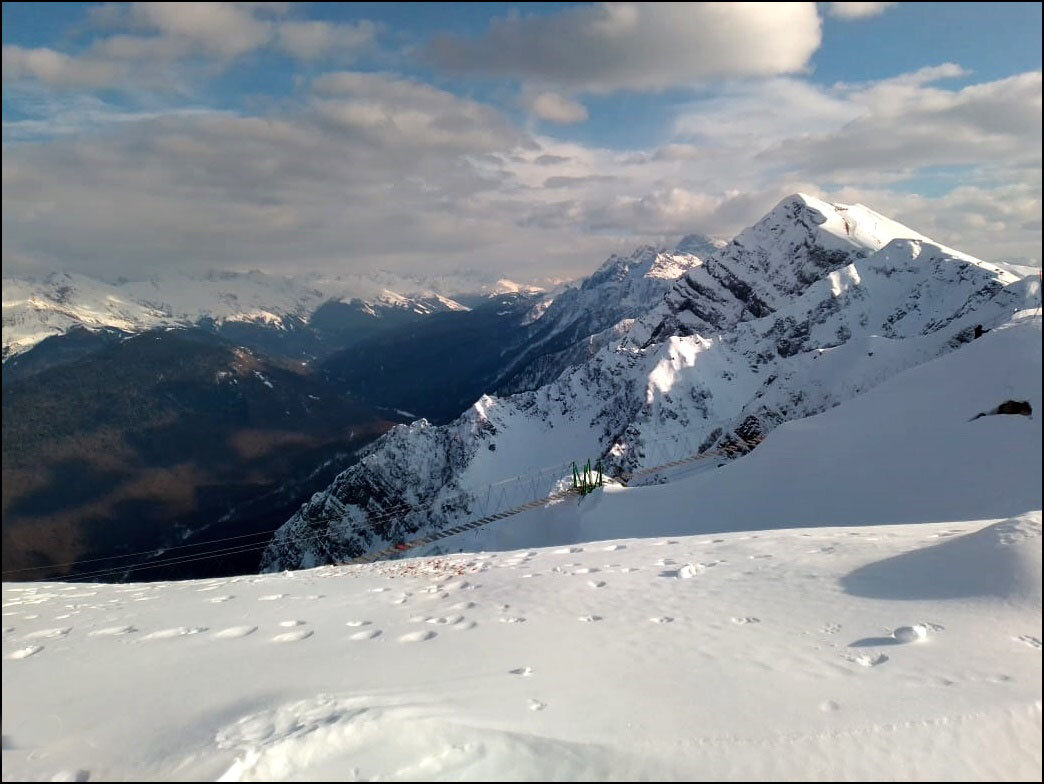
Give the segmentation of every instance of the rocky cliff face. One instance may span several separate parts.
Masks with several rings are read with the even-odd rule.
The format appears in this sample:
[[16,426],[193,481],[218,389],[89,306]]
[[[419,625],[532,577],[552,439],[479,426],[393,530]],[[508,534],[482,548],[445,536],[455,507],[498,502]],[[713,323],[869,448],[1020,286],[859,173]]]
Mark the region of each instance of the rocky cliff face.
[[[655,466],[687,454],[733,443],[742,452],[746,440],[766,433],[781,422],[808,416],[851,398],[903,370],[954,349],[972,338],[976,323],[990,328],[1035,299],[1037,283],[947,248],[860,205],[833,205],[795,194],[706,260],[695,257],[663,299],[646,302],[646,311],[618,331],[581,364],[535,390],[499,398],[484,396],[456,421],[441,429],[421,422],[398,427],[372,446],[363,460],[315,497],[281,528],[264,554],[263,570],[297,568],[346,559],[404,537],[489,512],[495,488],[514,487],[536,495],[551,490],[564,474],[546,467],[601,456],[613,470],[624,472]],[[610,278],[620,273],[609,263],[598,271]],[[568,349],[581,358],[585,350],[575,345]]]
[[691,253],[644,246],[628,256],[612,256],[578,287],[572,287],[559,294],[541,316],[529,328],[516,355],[501,373],[493,387],[498,394],[505,395],[538,388],[553,381],[568,369],[581,364],[622,334],[627,325],[619,325],[645,313],[651,305],[661,300],[674,283],[687,271],[702,263],[700,257]]

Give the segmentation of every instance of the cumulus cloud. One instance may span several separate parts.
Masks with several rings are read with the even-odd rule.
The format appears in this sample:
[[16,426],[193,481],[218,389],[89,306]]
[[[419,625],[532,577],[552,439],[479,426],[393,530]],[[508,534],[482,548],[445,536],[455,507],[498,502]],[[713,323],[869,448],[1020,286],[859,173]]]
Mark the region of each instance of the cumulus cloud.
[[588,116],[586,108],[580,103],[572,99],[550,91],[544,91],[525,97],[523,102],[529,112],[540,119],[559,124],[572,124],[586,120]]
[[678,85],[689,85],[712,78],[736,76],[762,76],[801,71],[821,42],[820,20],[814,3],[664,4],[606,3],[598,5],[569,8],[550,15],[514,16],[493,20],[485,34],[474,40],[446,34],[435,38],[426,52],[427,60],[448,71],[481,76],[509,77],[537,84],[558,86],[568,92],[608,93],[618,89],[657,90]]
[[281,18],[290,9],[285,3],[151,2],[122,5],[110,4],[95,7],[90,14],[93,25],[106,34],[97,36],[87,50],[75,56],[44,48],[34,49],[4,45],[4,79],[5,83],[36,82],[50,87],[135,89],[163,87],[184,89],[180,73],[173,66],[223,66],[254,51],[273,47],[305,62],[329,56],[346,63],[375,47],[379,26],[368,20],[339,24]]
[[[510,107],[516,96],[534,117],[558,123],[582,121],[585,109],[572,95],[618,89],[654,89],[706,77],[713,69],[740,76],[701,90],[685,106],[666,106],[656,144],[620,151],[538,134],[493,105],[399,74],[346,69],[299,81],[291,98],[266,110],[216,111],[201,106],[105,104],[91,88],[168,77],[179,58],[196,57],[219,63],[259,47],[278,47],[303,60],[353,54],[376,38],[374,27],[297,23],[281,8],[238,6],[213,16],[246,14],[253,20],[243,35],[219,42],[192,19],[178,21],[120,6],[108,34],[80,54],[4,47],[4,77],[18,83],[23,117],[4,120],[3,203],[5,267],[63,268],[98,274],[148,274],[165,266],[259,268],[282,272],[388,267],[407,271],[482,268],[520,277],[587,274],[606,254],[696,231],[726,238],[753,222],[788,193],[801,190],[835,201],[864,203],[952,246],[987,257],[1040,257],[1040,72],[950,89],[943,80],[969,75],[950,62],[870,83],[821,86],[783,72],[801,68],[819,40],[815,10],[758,10],[806,20],[807,44],[800,50],[742,38],[758,26],[736,9],[656,7],[617,5],[576,9],[498,22],[466,52],[470,73],[506,73],[523,83],[504,87],[497,97]],[[712,33],[747,47],[710,64],[703,38]],[[567,49],[604,46],[601,71],[570,61]],[[547,34],[524,68],[512,59],[535,34]],[[493,41],[505,42],[503,61],[480,60]],[[66,88],[25,96],[27,80]],[[946,188],[921,188],[932,176]]]
[[474,154],[508,150],[526,144],[524,135],[501,114],[485,104],[459,97],[421,82],[378,73],[340,72],[323,75],[314,82],[317,95],[311,102],[312,112],[327,126],[382,146],[414,147],[419,151],[434,149]]
[[281,23],[278,27],[279,46],[300,60],[313,60],[332,53],[343,59],[353,59],[375,43],[378,26],[366,19],[355,24],[345,24],[337,25],[321,21],[290,21]]
[[517,200],[518,185],[500,162],[516,154],[534,155],[538,145],[494,109],[411,80],[380,74],[343,72],[319,79],[315,90],[291,116],[173,115],[129,120],[108,134],[5,145],[3,192],[5,268],[9,258],[106,275],[146,273],[166,267],[259,267],[281,271],[383,267],[445,271],[462,265],[507,268],[517,263],[520,249],[541,248],[531,267],[549,273],[584,269],[616,244],[602,237],[578,237],[570,228],[541,232],[539,241],[521,225],[526,203]]
[[256,48],[267,42],[272,34],[270,23],[254,15],[255,8],[234,3],[210,2],[143,2],[131,4],[129,14],[132,22],[169,38],[182,41],[188,47],[194,47],[219,56],[234,57]]
[[831,16],[846,20],[862,19],[880,15],[892,7],[899,4],[896,2],[829,2],[829,12]]
[[899,172],[913,168],[962,165],[989,166],[999,161],[1041,167],[1041,72],[1033,72],[950,91],[894,80],[849,93],[843,100],[860,114],[835,132],[812,134],[765,151],[763,155],[786,163],[799,173],[858,181],[862,172]]
[[109,85],[121,76],[121,70],[113,64],[102,61],[73,57],[49,48],[29,48],[5,44],[2,48],[2,62],[3,82],[8,83],[32,80],[59,87],[99,87]]

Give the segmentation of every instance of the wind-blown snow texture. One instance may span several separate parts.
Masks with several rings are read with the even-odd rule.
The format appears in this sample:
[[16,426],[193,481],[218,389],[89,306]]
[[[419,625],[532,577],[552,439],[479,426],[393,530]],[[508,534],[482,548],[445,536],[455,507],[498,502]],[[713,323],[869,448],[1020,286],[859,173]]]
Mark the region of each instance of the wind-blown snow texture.
[[[939,245],[861,205],[833,205],[795,194],[708,259],[696,259],[668,293],[587,362],[534,391],[501,398],[485,396],[449,426],[434,427],[423,420],[393,429],[282,527],[263,556],[262,569],[271,571],[337,562],[457,521],[490,513],[491,487],[546,467],[602,456],[616,472],[655,466],[684,455],[763,436],[783,422],[815,414],[857,396],[902,371],[946,353],[971,340],[977,323],[988,329],[1008,321],[1015,311],[1038,303],[1039,283]],[[565,472],[541,475],[533,498],[550,491]],[[397,515],[372,519],[393,508]]]
[[129,585],[4,584],[3,780],[473,780],[1037,780],[1041,773],[1041,521],[1039,512],[1004,520],[614,540],[573,547],[472,554],[233,579]]

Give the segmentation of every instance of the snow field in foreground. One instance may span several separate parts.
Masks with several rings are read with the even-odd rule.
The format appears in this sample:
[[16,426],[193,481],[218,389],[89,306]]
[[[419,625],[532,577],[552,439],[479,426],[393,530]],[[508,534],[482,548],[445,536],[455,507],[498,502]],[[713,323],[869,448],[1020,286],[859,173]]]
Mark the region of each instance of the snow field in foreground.
[[[1041,769],[1040,512],[1004,521],[789,530],[592,542],[581,545],[324,568],[291,574],[134,585],[4,584],[3,779],[425,779],[742,778],[1039,779]],[[982,580],[978,564],[1007,570],[1005,580]]]

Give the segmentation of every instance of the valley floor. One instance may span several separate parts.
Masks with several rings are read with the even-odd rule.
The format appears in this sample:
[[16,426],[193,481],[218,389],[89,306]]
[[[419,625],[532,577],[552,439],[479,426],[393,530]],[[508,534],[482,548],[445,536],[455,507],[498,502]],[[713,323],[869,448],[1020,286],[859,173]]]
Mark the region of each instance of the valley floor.
[[540,549],[449,555],[283,574],[188,582],[111,585],[44,583],[3,585],[3,780],[165,780],[798,779],[1041,780],[1041,514],[1035,511],[1009,520],[797,529],[603,541]]

